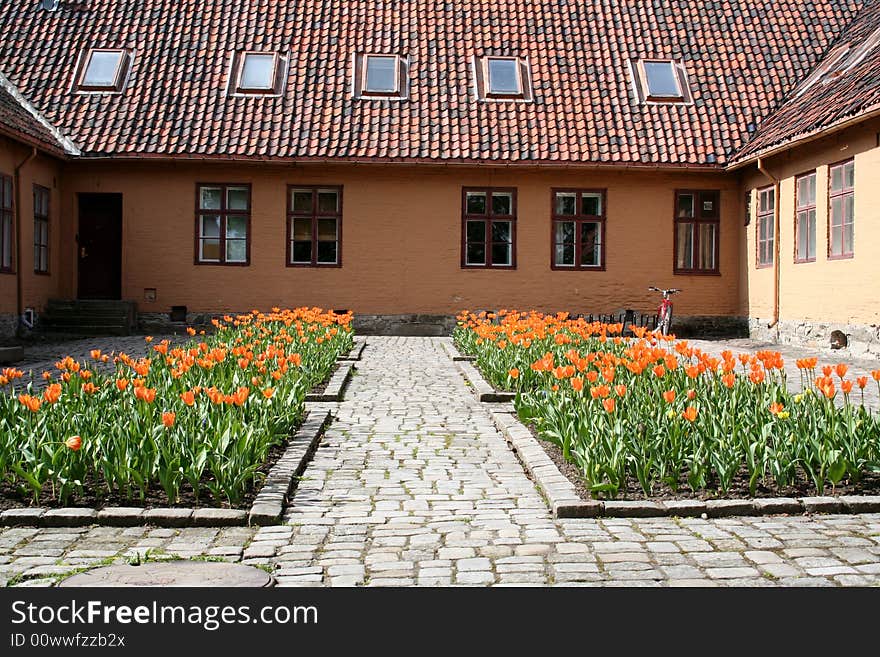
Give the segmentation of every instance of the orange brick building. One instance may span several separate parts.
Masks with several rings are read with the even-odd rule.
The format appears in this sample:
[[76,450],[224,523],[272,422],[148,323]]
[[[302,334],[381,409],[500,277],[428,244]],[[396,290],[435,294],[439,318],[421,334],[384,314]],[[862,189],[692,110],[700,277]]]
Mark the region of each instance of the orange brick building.
[[188,317],[277,305],[309,305],[353,309],[366,330],[442,331],[462,308],[511,307],[598,313],[657,307],[647,286],[679,287],[675,330],[751,331],[756,336],[827,343],[830,330],[843,327],[856,348],[880,351],[880,291],[870,252],[880,240],[880,150],[880,47],[880,2],[653,2],[590,8],[579,2],[504,0],[497,2],[329,2],[117,0],[76,2],[5,2],[0,9],[0,189],[0,314],[6,334],[30,325],[52,299],[113,299],[133,302],[145,322],[185,312]]

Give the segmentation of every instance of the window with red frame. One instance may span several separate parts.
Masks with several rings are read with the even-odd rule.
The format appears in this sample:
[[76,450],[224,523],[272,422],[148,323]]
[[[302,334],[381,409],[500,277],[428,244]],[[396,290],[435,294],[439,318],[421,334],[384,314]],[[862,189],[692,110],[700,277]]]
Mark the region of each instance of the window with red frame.
[[198,184],[197,189],[196,239],[196,264],[233,265],[247,265],[249,261],[249,230],[251,206],[251,190],[249,184]]
[[552,269],[589,270],[603,270],[605,265],[605,192],[601,190],[554,190],[552,212],[552,236],[553,244]]
[[774,261],[775,225],[775,187],[769,187],[758,191],[757,238],[756,264],[759,268],[772,266]]
[[829,258],[848,258],[853,256],[854,252],[854,159],[829,167],[829,223],[828,254]]
[[33,185],[33,194],[34,226],[33,230],[34,244],[34,273],[48,274],[49,266],[49,213],[50,189],[37,185]]
[[511,188],[463,188],[462,243],[462,268],[505,268],[510,269],[515,268],[516,189]]
[[795,262],[802,263],[816,261],[816,171],[800,176],[796,180],[796,221],[795,225],[796,237],[796,243]]
[[0,174],[0,272],[13,272],[13,181],[11,177]]
[[341,266],[342,194],[342,187],[318,187],[288,186],[288,248],[287,265],[292,266],[312,266],[337,267]]
[[675,194],[675,223],[674,246],[675,251],[674,274],[719,274],[719,268],[720,192],[716,190],[677,190]]

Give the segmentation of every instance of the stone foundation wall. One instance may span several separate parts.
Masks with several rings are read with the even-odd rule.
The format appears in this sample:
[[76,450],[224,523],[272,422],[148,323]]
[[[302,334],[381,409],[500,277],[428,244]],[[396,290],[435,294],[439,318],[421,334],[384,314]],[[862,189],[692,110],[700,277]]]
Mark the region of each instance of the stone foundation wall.
[[746,318],[717,316],[689,316],[677,317],[673,314],[671,332],[681,338],[736,338],[748,336],[749,324]]
[[16,314],[2,313],[0,316],[0,340],[10,339],[16,337],[18,321]]
[[[782,320],[772,328],[767,328],[771,320],[760,318],[751,318],[748,323],[749,337],[763,341],[807,347],[820,352],[856,358],[880,358],[880,326],[872,325],[809,322],[792,320]],[[848,346],[837,350],[831,348],[831,333],[836,330],[843,332],[847,336]]]

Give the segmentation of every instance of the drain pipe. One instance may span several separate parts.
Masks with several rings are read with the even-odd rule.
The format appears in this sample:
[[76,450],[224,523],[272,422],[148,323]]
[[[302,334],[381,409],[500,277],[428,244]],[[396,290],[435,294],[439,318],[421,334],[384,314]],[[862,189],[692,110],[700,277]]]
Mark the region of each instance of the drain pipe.
[[23,279],[22,256],[22,205],[21,172],[25,166],[37,157],[38,152],[36,148],[32,148],[31,153],[18,165],[14,168],[14,190],[15,198],[14,202],[15,212],[15,243],[16,253],[15,257],[16,277],[17,315],[19,324],[21,325],[24,311],[23,306]]
[[778,324],[780,316],[780,215],[780,180],[771,174],[764,166],[763,158],[758,158],[757,163],[757,169],[774,184],[774,258],[773,262],[774,274],[774,291],[773,314],[772,321],[768,324],[768,328],[773,328]]

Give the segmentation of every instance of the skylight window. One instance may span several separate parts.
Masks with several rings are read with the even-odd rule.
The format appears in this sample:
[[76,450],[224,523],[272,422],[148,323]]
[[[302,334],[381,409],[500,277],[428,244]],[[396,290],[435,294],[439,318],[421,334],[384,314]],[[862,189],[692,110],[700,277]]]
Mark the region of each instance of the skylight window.
[[406,58],[395,54],[367,53],[355,54],[354,63],[353,93],[356,98],[396,99],[402,99],[407,96],[408,62]]
[[517,57],[487,56],[475,61],[477,95],[480,100],[532,100],[532,92],[527,60]]
[[118,92],[123,89],[128,71],[130,67],[131,57],[127,51],[122,49],[91,49],[82,60],[77,86],[80,91],[88,91]]
[[275,53],[267,52],[246,52],[236,54],[233,61],[234,78],[236,82],[234,86],[234,94],[249,94],[278,95],[282,92],[286,63],[286,59]]
[[636,81],[636,89],[640,102],[667,103],[676,103],[689,102],[691,98],[686,76],[683,66],[674,60],[660,59],[646,59],[637,61],[633,71]]

